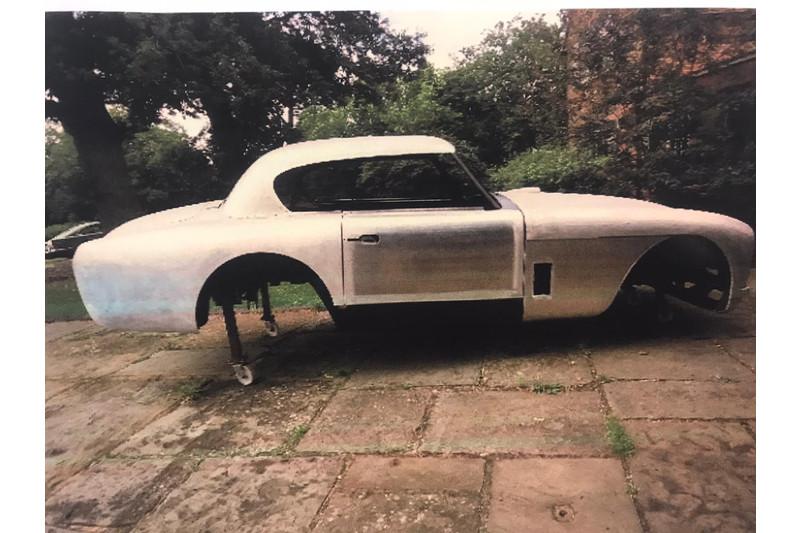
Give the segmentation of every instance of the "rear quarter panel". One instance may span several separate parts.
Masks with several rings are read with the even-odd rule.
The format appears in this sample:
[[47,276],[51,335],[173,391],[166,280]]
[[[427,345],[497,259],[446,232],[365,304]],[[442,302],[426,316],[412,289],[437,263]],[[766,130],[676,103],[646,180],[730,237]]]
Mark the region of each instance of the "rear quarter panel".
[[118,329],[152,331],[193,331],[197,329],[195,315],[197,300],[204,283],[215,270],[228,261],[242,255],[261,252],[281,254],[301,261],[317,273],[325,284],[335,304],[342,303],[341,246],[341,215],[337,213],[305,213],[301,215],[286,214],[260,218],[223,218],[198,222],[181,223],[165,228],[112,234],[80,246],[72,263],[80,294],[92,319],[106,327]]

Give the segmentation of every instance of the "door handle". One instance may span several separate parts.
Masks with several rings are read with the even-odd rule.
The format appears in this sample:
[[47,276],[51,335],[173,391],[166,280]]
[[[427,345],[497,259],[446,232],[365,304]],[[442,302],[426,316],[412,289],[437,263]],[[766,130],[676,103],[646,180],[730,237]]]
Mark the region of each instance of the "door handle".
[[348,242],[360,242],[366,244],[375,244],[379,243],[380,239],[379,235],[373,234],[367,234],[357,237],[346,238]]

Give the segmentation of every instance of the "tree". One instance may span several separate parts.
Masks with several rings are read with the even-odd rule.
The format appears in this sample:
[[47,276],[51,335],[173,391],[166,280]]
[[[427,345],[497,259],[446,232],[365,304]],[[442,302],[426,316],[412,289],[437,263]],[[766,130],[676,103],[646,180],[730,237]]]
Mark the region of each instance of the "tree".
[[532,148],[559,142],[564,138],[566,127],[566,69],[561,26],[545,23],[542,18],[526,19],[516,18],[506,23],[498,23],[479,45],[465,49],[461,60],[454,69],[444,74],[437,99],[464,118],[453,133],[477,147],[481,159],[490,165],[500,164],[517,154]]
[[396,34],[373,12],[292,12],[291,13],[183,14],[150,16],[154,45],[168,51],[169,71],[179,77],[187,106],[197,112],[205,113],[210,121],[210,154],[223,182],[232,183],[251,162],[268,150],[298,139],[300,134],[294,129],[296,116],[307,106],[340,103],[353,94],[365,99],[375,98],[374,87],[391,81],[412,77],[419,68],[424,66],[427,49],[419,35]]
[[352,98],[343,105],[333,106],[313,106],[305,110],[299,119],[298,128],[304,138],[309,140],[336,137],[349,137],[365,135],[430,135],[442,137],[455,144],[461,157],[483,182],[487,182],[486,166],[480,159],[474,146],[456,136],[455,132],[464,119],[460,114],[439,101],[437,96],[443,77],[433,69],[428,67],[414,79],[381,86],[377,103],[361,101]]
[[623,194],[627,193],[624,182],[618,179],[611,179],[606,170],[611,158],[607,156],[598,156],[588,150],[565,146],[548,146],[538,149],[533,149],[510,160],[507,164],[491,171],[491,184],[494,189],[500,190],[536,186],[547,192],[558,192]]
[[200,151],[192,147],[190,140],[184,133],[159,127],[153,127],[146,131],[137,133],[124,145],[125,160],[131,177],[131,183],[141,204],[147,212],[152,212],[207,200],[222,198],[225,193],[214,175],[214,170],[206,156]]
[[[183,133],[156,126],[135,134],[123,144],[123,154],[131,181],[130,187],[145,212],[152,212],[206,200],[221,198],[225,194],[215,177],[213,168],[204,153],[192,146],[188,137]],[[72,221],[97,219],[98,206],[92,183],[86,176],[78,161],[78,154],[71,136],[58,128],[51,126],[46,129],[46,176],[46,225]]]
[[[613,156],[619,173],[635,184],[636,195],[682,206],[722,211],[754,223],[755,165],[755,86],[749,85],[721,89],[705,85],[700,75],[720,62],[742,42],[755,42],[754,12],[728,13],[729,22],[719,14],[690,9],[667,9],[663,10],[600,10],[581,32],[571,53],[571,88],[580,103],[580,118],[574,122],[573,139],[577,144]],[[728,24],[721,32],[719,24]]]
[[306,109],[300,117],[298,127],[304,139],[317,139],[335,137],[349,137],[361,135],[381,135],[426,134],[451,137],[456,124],[463,119],[460,115],[437,100],[437,88],[441,83],[441,76],[432,69],[426,69],[415,79],[382,86],[376,102],[351,98],[342,105],[331,106],[317,105]]
[[[207,114],[211,123],[210,154],[224,183],[231,184],[246,166],[265,151],[297,138],[293,128],[295,115],[306,105],[341,101],[352,92],[368,96],[375,84],[411,75],[424,64],[425,47],[420,37],[393,33],[376,14],[364,12],[337,13],[137,14],[103,13],[46,13],[46,117],[59,121],[74,140],[82,167],[96,190],[100,218],[111,227],[141,211],[124,159],[122,143],[137,132],[144,131],[159,120],[159,112],[165,108]],[[116,104],[128,111],[127,127],[113,121],[107,106]]]
[[[81,167],[94,187],[100,217],[106,225],[113,227],[139,213],[140,208],[132,192],[120,145],[125,135],[124,129],[111,118],[106,105],[110,103],[129,104],[138,96],[141,86],[131,82],[136,77],[131,72],[136,64],[140,38],[137,28],[123,14],[100,14],[46,13],[45,21],[46,56],[45,60],[46,104],[46,116],[59,122],[74,141]],[[147,105],[139,104],[131,107],[138,112],[145,112]],[[151,101],[158,101],[158,94],[150,96]],[[153,113],[160,104],[150,106]]]
[[95,200],[94,195],[78,161],[78,156],[72,137],[55,127],[49,124],[46,128],[45,144],[45,224],[50,225],[65,222],[72,222],[91,219],[96,215]]

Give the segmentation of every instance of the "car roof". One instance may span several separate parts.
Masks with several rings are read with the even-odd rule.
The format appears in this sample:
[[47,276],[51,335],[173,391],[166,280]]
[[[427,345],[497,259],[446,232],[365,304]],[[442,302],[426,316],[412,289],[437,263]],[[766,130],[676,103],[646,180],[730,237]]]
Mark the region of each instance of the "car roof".
[[269,152],[255,161],[241,177],[222,206],[230,216],[263,216],[287,210],[277,197],[273,184],[276,177],[291,169],[318,163],[341,160],[390,156],[455,153],[454,145],[438,137],[413,135],[414,136],[372,136],[328,139],[302,142],[285,146]]

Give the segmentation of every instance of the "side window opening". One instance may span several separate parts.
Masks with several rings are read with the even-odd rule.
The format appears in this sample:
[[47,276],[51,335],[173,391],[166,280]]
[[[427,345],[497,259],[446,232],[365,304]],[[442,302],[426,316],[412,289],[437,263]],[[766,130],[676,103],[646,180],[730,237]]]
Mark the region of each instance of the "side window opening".
[[275,181],[275,191],[281,201],[292,211],[303,211],[381,209],[425,207],[485,207],[487,198],[468,173],[451,154],[433,155],[370,158],[335,161],[296,168],[279,175]]

